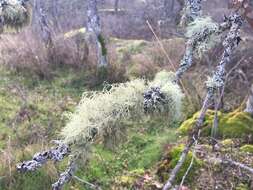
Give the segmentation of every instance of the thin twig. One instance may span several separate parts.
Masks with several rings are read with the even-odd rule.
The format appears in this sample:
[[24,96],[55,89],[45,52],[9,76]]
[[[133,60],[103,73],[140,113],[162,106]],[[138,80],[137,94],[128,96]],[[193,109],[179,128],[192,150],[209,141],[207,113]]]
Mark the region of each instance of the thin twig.
[[73,178],[80,182],[81,182],[89,186],[90,186],[90,188],[97,190],[101,190],[101,188],[96,185],[95,185],[80,178],[76,176],[73,176]]
[[[196,147],[198,143],[198,139],[196,139],[195,142],[192,153],[192,157],[191,162],[184,175],[181,181],[179,188],[181,188],[183,186],[184,182],[192,167],[194,162],[194,160],[196,157]],[[200,135],[200,130],[198,136],[199,138]]]
[[[172,61],[165,49],[165,48],[158,36],[154,30],[152,26],[147,19],[146,22],[151,31],[156,39],[161,49],[168,60],[171,66],[172,66],[173,72],[176,72],[176,70],[175,66]],[[183,91],[186,95],[186,96],[191,104],[193,105],[193,103],[190,97],[189,93],[186,89],[181,79],[179,79],[179,83],[181,84]]]

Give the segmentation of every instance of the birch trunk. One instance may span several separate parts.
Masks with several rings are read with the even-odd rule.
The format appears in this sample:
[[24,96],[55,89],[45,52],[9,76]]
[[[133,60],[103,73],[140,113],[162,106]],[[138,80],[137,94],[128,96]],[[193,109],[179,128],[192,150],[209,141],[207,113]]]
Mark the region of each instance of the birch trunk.
[[175,0],[164,0],[164,4],[165,14],[166,19],[167,18],[173,15],[173,12],[175,4]]
[[46,14],[43,10],[44,9],[40,8],[39,13],[39,23],[40,29],[42,40],[47,48],[48,48],[52,47],[53,43],[52,32],[50,28],[48,20]]
[[244,111],[251,114],[253,117],[253,84],[252,84],[249,95],[246,106],[246,109]]
[[117,12],[118,12],[119,8],[119,0],[115,0],[114,5],[114,11]]
[[87,30],[89,33],[89,38],[91,42],[95,45],[95,49],[98,63],[98,67],[107,67],[107,65],[108,65],[106,56],[107,52],[105,45],[105,41],[102,34],[101,29],[100,19],[98,15],[97,4],[97,0],[89,0],[88,5],[88,9],[87,14],[88,18],[87,25]]

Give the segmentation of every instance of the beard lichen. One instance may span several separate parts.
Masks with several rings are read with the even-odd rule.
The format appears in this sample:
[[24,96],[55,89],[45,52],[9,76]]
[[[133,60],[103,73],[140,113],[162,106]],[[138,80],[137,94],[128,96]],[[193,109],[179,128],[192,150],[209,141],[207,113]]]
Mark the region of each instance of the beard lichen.
[[0,15],[2,23],[2,30],[11,31],[13,30],[17,31],[19,30],[30,23],[31,17],[31,9],[27,2],[23,1],[15,0],[6,0],[1,6]]
[[[186,33],[186,37],[190,39],[201,34],[202,33],[209,33],[209,31],[219,31],[219,24],[218,24],[215,22],[209,17],[201,17],[197,18],[192,22],[188,25]],[[217,43],[221,41],[220,39],[220,35],[217,35],[217,33],[213,33],[212,35],[207,35],[205,39],[204,37],[203,40],[198,42],[197,47],[195,50],[195,52],[198,57],[202,57],[203,54],[214,47]]]
[[110,128],[120,128],[120,123],[125,120],[130,120],[139,119],[145,116],[145,113],[143,107],[143,103],[144,99],[143,92],[147,91],[151,86],[159,87],[164,95],[166,102],[162,111],[158,113],[159,115],[164,114],[168,122],[179,120],[181,115],[181,101],[183,97],[183,94],[177,84],[173,83],[172,76],[173,74],[163,71],[156,75],[155,79],[151,82],[148,82],[143,79],[138,79],[124,83],[109,85],[100,92],[90,92],[84,93],[82,98],[74,113],[69,114],[69,123],[62,130],[61,135],[63,136],[65,143],[70,144],[86,144],[91,142],[86,140],[90,138],[91,130],[97,129],[96,138],[103,136],[105,132],[112,131]]

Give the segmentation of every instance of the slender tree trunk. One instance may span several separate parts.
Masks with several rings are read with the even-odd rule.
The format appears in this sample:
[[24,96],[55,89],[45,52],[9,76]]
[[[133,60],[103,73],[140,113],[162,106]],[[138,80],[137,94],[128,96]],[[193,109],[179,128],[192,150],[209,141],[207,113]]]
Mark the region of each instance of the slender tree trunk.
[[52,0],[52,13],[53,19],[54,27],[58,30],[60,26],[59,25],[58,18],[59,14],[58,9],[59,4],[58,0]]
[[114,5],[114,11],[117,12],[118,12],[119,8],[119,0],[115,0]]
[[164,0],[164,6],[165,18],[169,18],[168,17],[173,15],[173,12],[175,4],[175,0]]
[[40,1],[38,0],[33,0],[33,4],[32,15],[32,24],[31,22],[32,28],[36,30],[37,28],[36,29],[38,22],[39,24],[38,19],[38,14],[40,7]]
[[41,35],[43,41],[46,47],[50,48],[51,46],[52,48],[53,42],[52,33],[50,28],[48,20],[46,14],[43,10],[44,9],[40,8],[39,13],[39,23]]
[[248,98],[246,107],[245,112],[250,113],[253,117],[253,83],[250,90],[249,98],[248,96]]
[[101,28],[100,19],[98,15],[97,4],[97,0],[89,0],[88,5],[88,9],[87,13],[88,18],[87,25],[87,30],[89,33],[89,38],[95,46],[96,48],[96,54],[98,62],[98,67],[104,67],[108,66],[106,57],[107,51],[105,43],[105,40],[102,34]]

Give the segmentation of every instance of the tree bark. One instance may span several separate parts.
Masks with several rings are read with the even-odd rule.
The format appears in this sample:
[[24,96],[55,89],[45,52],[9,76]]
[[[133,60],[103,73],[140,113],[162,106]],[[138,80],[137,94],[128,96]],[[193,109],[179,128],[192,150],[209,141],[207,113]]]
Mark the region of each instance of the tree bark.
[[175,4],[175,0],[164,0],[164,6],[165,18],[167,18],[173,15],[173,12]]
[[46,47],[50,48],[51,46],[52,48],[53,43],[52,32],[50,28],[48,20],[46,14],[43,10],[44,9],[40,8],[39,13],[39,23],[41,35],[43,41]]
[[251,85],[249,96],[247,101],[246,108],[244,111],[251,114],[253,117],[253,83],[252,86]]
[[115,0],[114,5],[114,11],[117,12],[118,12],[119,8],[119,0]]
[[98,67],[107,67],[107,65],[108,65],[106,56],[107,52],[105,41],[104,37],[103,37],[101,28],[100,19],[98,15],[97,4],[97,0],[89,0],[88,5],[87,18],[88,16],[87,26],[87,30],[89,33],[89,38],[94,45],[95,43],[96,54],[98,63]]
[[59,28],[60,26],[59,25],[58,18],[59,14],[58,9],[59,4],[58,0],[52,0],[52,13],[54,26],[57,30],[61,29]]
[[224,87],[226,69],[226,65],[230,63],[230,59],[234,49],[237,47],[238,43],[238,39],[240,38],[239,33],[240,29],[242,25],[242,17],[236,13],[229,17],[227,21],[230,27],[230,30],[226,38],[223,43],[224,49],[223,55],[221,60],[219,64],[216,68],[216,70],[212,78],[212,83],[207,86],[207,93],[200,112],[200,115],[194,127],[192,132],[189,137],[188,141],[183,151],[177,164],[173,170],[172,171],[170,177],[166,183],[163,189],[163,190],[167,190],[171,189],[177,175],[186,159],[191,147],[198,138],[199,131],[200,131],[204,121],[204,118],[212,100],[214,95],[214,92],[218,89]]

